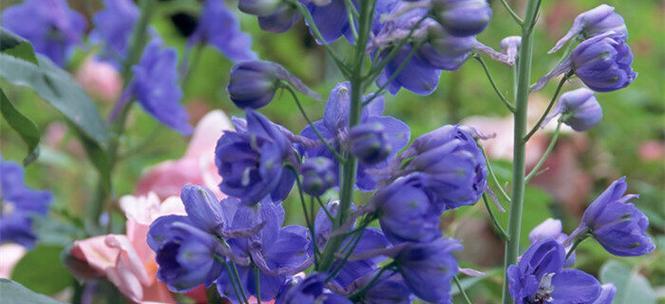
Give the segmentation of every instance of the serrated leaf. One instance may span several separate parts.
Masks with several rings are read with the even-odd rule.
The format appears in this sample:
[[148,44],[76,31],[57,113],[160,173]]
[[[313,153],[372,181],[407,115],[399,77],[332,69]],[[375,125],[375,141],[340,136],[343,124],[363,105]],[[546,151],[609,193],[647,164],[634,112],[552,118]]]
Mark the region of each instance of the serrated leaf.
[[17,264],[12,272],[12,279],[37,292],[47,294],[53,294],[63,290],[72,283],[73,278],[63,263],[61,257],[64,246],[45,245],[41,244],[27,253]]
[[76,82],[71,78],[69,74],[58,67],[44,56],[37,55],[38,65],[33,64],[28,61],[0,52],[0,76],[12,84],[30,87],[41,97],[60,112],[88,137],[96,142],[102,147],[106,147],[109,137],[109,132],[105,122],[100,115],[95,104]]
[[28,152],[23,161],[23,165],[26,166],[36,159],[39,154],[39,150],[40,132],[35,123],[16,109],[2,90],[0,88],[0,112],[10,126],[17,132],[28,147]]
[[0,27],[0,52],[7,54],[32,63],[35,64],[39,64],[37,59],[33,48],[30,42],[19,36],[7,30],[3,27]]
[[43,295],[36,293],[32,291],[20,284],[11,280],[5,279],[0,279],[0,296],[2,304],[23,304],[27,303],[36,304],[62,304],[62,303]]
[[617,290],[613,303],[616,304],[633,304],[637,303],[644,304],[656,304],[656,298],[655,292],[647,279],[629,265],[614,260],[610,260],[603,265],[600,270],[600,280],[604,283],[610,283],[614,284]]

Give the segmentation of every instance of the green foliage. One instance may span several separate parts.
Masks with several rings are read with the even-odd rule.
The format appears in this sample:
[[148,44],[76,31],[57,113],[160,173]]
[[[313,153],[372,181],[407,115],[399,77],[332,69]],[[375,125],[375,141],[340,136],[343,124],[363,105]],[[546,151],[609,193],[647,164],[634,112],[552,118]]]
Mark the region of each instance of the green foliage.
[[43,295],[36,293],[32,291],[20,284],[14,281],[0,278],[0,295],[2,298],[2,304],[23,304],[27,303],[34,304],[62,304],[59,302]]
[[0,28],[0,53],[2,53],[13,56],[19,59],[27,61],[34,64],[38,64],[33,47],[28,41],[10,32],[3,28]]
[[12,273],[12,279],[24,285],[28,288],[36,292],[47,294],[53,294],[58,292],[71,285],[73,278],[68,269],[66,268],[61,259],[61,252],[63,252],[63,247],[54,245],[42,245],[40,244],[25,255],[15,267]]
[[26,166],[38,157],[39,153],[38,147],[40,138],[40,132],[34,122],[17,110],[2,90],[0,88],[0,112],[9,125],[17,132],[28,147],[28,152],[22,163]]
[[616,295],[613,304],[632,304],[636,303],[645,304],[656,304],[656,295],[648,280],[643,275],[639,273],[637,269],[616,260],[610,260],[601,267],[600,272],[600,280],[604,283],[613,283],[617,289]]

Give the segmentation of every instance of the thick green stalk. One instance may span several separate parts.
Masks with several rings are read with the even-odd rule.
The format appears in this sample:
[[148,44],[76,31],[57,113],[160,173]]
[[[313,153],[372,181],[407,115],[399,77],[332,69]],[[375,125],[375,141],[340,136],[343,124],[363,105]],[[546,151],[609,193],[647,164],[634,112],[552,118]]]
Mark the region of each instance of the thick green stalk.
[[[515,106],[514,125],[514,131],[512,197],[509,218],[509,235],[510,239],[506,243],[504,265],[504,271],[510,265],[516,263],[520,250],[519,245],[524,202],[525,180],[525,143],[524,138],[527,131],[527,117],[528,99],[531,76],[531,72],[533,41],[532,31],[540,0],[529,0],[527,5],[525,21],[522,26],[521,45],[519,53],[518,62],[517,93]],[[508,290],[507,277],[504,277],[503,304],[512,303]]]
[[[359,123],[362,104],[362,96],[364,89],[364,83],[363,79],[365,55],[365,48],[368,40],[374,8],[374,0],[361,1],[359,20],[359,38],[356,45],[350,80],[351,86],[351,103],[349,121],[349,129]],[[342,163],[341,174],[340,207],[337,215],[333,224],[334,230],[343,225],[347,219],[351,204],[357,169],[357,159],[351,155],[347,155],[346,162]],[[319,269],[326,270],[331,266],[334,260],[335,254],[344,239],[344,235],[339,235],[330,239],[325,248],[319,265]]]

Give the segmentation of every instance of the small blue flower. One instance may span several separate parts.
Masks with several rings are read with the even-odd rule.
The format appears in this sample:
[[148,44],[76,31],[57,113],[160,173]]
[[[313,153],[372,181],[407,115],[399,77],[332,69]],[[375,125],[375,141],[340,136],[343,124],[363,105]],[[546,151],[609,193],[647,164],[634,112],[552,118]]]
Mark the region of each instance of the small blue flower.
[[574,303],[592,303],[601,296],[601,290],[600,283],[592,276],[582,271],[574,269],[564,269],[565,250],[561,244],[553,239],[545,239],[532,244],[520,259],[517,265],[509,266],[507,276],[510,294],[516,304],[551,303],[555,304]]
[[647,254],[655,249],[655,245],[646,232],[649,224],[648,217],[630,202],[639,195],[625,195],[627,187],[624,176],[614,182],[588,206],[584,213],[579,227],[571,235],[572,239],[582,233],[589,233],[609,252],[618,256],[639,256]]
[[579,89],[567,92],[561,95],[556,107],[543,123],[543,126],[552,119],[558,115],[562,115],[563,122],[568,125],[576,131],[584,131],[590,129],[601,121],[603,116],[601,107],[594,95],[594,91],[584,88]]
[[65,65],[74,47],[81,42],[86,26],[85,18],[79,13],[71,9],[65,0],[28,0],[20,4],[3,9],[2,16],[2,26],[30,41],[37,52],[46,56],[59,66]]
[[453,251],[461,250],[462,246],[455,240],[451,239],[440,238],[428,243],[407,243],[394,258],[398,270],[406,284],[416,296],[426,301],[438,303],[448,303],[450,300],[451,282],[458,270],[458,265],[456,259],[453,255]]
[[440,69],[450,71],[457,71],[469,57],[478,43],[475,37],[471,36],[465,37],[457,37],[450,34],[440,26],[430,26],[428,29],[428,43],[422,45],[419,51],[420,56],[424,58],[433,66]]
[[325,41],[317,41],[317,42],[326,44],[331,43],[338,39],[338,38],[349,34],[350,30],[346,6],[344,0],[331,0],[324,4],[318,4],[314,1],[308,0],[307,7],[310,12],[315,23]]
[[50,192],[30,189],[24,182],[24,174],[23,169],[19,164],[0,158],[0,244],[9,243],[16,243],[26,247],[31,248],[35,243],[37,239],[32,226],[34,216],[45,216],[48,212],[49,206],[52,201],[52,195]]
[[612,304],[614,298],[616,294],[616,288],[613,284],[609,283],[607,284],[603,284],[601,287],[601,292],[600,296],[591,304]]
[[[388,168],[389,162],[409,141],[410,131],[407,125],[394,117],[383,115],[383,97],[378,97],[362,109],[360,123],[381,123],[385,129],[385,135],[388,140],[387,144],[391,146],[392,150],[386,161],[375,164],[360,163],[358,167],[357,180],[356,184],[361,190],[368,191],[376,187],[379,176],[372,171]],[[350,92],[350,85],[347,81],[338,84],[331,92],[324,111],[323,119],[314,122],[313,125],[318,131],[333,147],[340,149],[347,140],[349,130]],[[338,162],[322,143],[317,145],[305,148],[305,155],[309,157],[323,156],[333,160],[337,165]],[[312,140],[320,141],[318,137],[309,125],[300,134]]]
[[325,193],[329,189],[337,185],[337,176],[336,172],[338,169],[330,159],[323,157],[307,158],[302,165],[300,171],[303,177],[303,191],[314,196],[319,196]]
[[441,209],[436,206],[422,184],[422,178],[418,172],[408,176],[399,178],[394,182],[386,187],[379,190],[372,199],[372,205],[378,214],[380,225],[386,236],[392,243],[405,242],[409,241],[414,242],[429,242],[440,237],[439,218],[441,214]]
[[[404,281],[401,275],[394,273],[384,272],[374,285],[366,291],[362,299],[362,303],[371,304],[409,304],[413,302],[413,296],[411,291]],[[359,283],[359,286],[364,286],[368,283],[367,281],[376,276],[376,271],[364,277],[364,282]]]
[[229,58],[236,62],[256,59],[256,55],[251,49],[251,37],[240,30],[240,26],[239,22],[232,12],[227,9],[222,1],[214,0],[206,0],[204,5],[197,29],[190,38],[189,44],[202,43],[206,42],[217,48],[221,52]]
[[340,295],[334,293],[325,287],[326,274],[322,273],[312,273],[303,280],[292,282],[284,287],[284,291],[280,293],[276,300],[275,304],[351,304],[351,301]]
[[129,41],[135,24],[139,17],[139,11],[136,5],[131,0],[104,0],[105,8],[93,16],[93,20],[95,27],[90,35],[92,40],[103,45],[102,49],[101,58],[109,61],[119,66],[126,57]]
[[188,135],[192,133],[192,128],[188,121],[189,119],[186,109],[180,103],[183,94],[178,82],[177,61],[177,54],[175,50],[171,48],[164,48],[160,40],[156,39],[147,45],[144,51],[139,63],[132,68],[134,76],[128,87],[128,91],[132,96],[136,98],[145,111],[163,124],[183,135]]
[[222,177],[220,188],[223,193],[240,198],[243,203],[247,205],[256,204],[268,195],[275,201],[281,200],[288,195],[295,181],[295,175],[286,168],[287,161],[293,162],[293,149],[287,137],[287,130],[273,123],[262,115],[252,110],[246,110],[247,121],[237,119],[233,121],[236,127],[236,132],[225,132],[218,142],[215,150],[216,164],[219,173]]
[[414,172],[420,172],[425,186],[428,191],[432,195],[436,205],[442,210],[456,208],[461,206],[474,204],[485,190],[487,186],[487,169],[486,160],[474,138],[473,130],[458,125],[446,125],[418,137],[413,143],[401,156],[402,161],[411,159],[400,175],[405,175]]
[[628,36],[627,28],[623,17],[615,12],[614,7],[602,3],[601,5],[578,15],[575,19],[571,28],[566,35],[559,40],[549,53],[554,53],[564,46],[570,40],[580,35],[584,38],[587,38],[611,32],[614,39],[626,39]]
[[244,12],[258,17],[259,24],[260,28],[266,31],[277,33],[286,32],[298,20],[300,16],[294,6],[281,0],[240,0],[238,4],[239,9]]
[[[542,240],[553,239],[563,245],[566,241],[568,239],[568,235],[564,233],[561,221],[549,218],[532,229],[528,236],[531,243],[532,244]],[[576,258],[576,254],[573,252],[568,258],[564,266],[568,267],[574,265]],[[564,249],[571,250],[572,244]]]
[[275,13],[278,8],[283,5],[283,0],[240,0],[238,3],[239,10],[245,13],[258,16],[267,16]]
[[392,148],[385,132],[385,128],[380,122],[375,122],[371,123],[364,123],[354,126],[349,133],[349,143],[351,153],[355,156],[362,162],[370,164],[375,164],[386,160],[392,151]]
[[462,37],[474,36],[482,32],[488,25],[492,15],[492,10],[487,0],[433,0],[432,7],[432,11],[438,20],[451,35]]

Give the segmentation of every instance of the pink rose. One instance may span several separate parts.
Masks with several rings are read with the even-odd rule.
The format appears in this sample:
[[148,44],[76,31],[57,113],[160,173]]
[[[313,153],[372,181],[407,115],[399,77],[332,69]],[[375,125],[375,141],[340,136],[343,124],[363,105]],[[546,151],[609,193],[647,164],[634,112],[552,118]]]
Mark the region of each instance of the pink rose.
[[106,102],[112,103],[117,101],[122,90],[122,78],[112,65],[101,61],[98,61],[91,56],[86,59],[76,73],[76,81],[82,86],[86,92],[94,97]]

